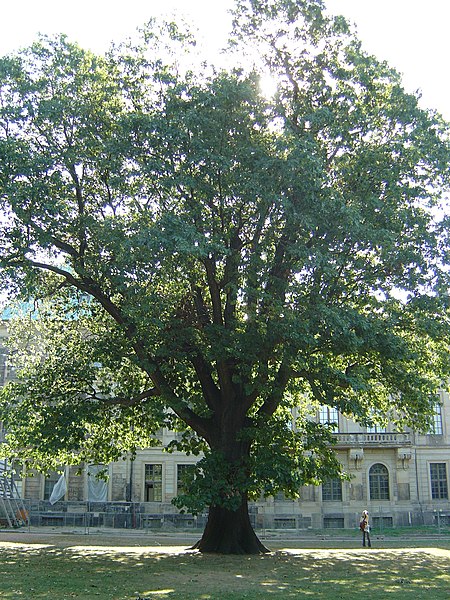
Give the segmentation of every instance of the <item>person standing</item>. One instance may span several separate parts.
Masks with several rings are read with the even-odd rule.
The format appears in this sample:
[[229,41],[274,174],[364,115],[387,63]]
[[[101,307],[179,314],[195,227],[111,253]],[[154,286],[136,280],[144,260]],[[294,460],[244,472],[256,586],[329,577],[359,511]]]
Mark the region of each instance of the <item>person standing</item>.
[[364,510],[362,513],[360,523],[360,528],[362,532],[363,535],[362,544],[364,548],[366,545],[366,538],[368,547],[371,547],[370,532],[369,518],[369,514],[367,510]]

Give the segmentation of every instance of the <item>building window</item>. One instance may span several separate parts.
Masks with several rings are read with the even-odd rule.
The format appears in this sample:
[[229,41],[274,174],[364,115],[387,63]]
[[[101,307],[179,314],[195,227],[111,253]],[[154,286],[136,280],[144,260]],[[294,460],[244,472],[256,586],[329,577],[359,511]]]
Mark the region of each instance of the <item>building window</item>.
[[433,418],[430,429],[428,433],[435,435],[443,435],[442,412],[442,408],[441,403],[437,402],[434,407],[434,411]]
[[162,464],[145,464],[144,498],[144,502],[162,502]]
[[0,386],[5,385],[7,381],[16,380],[15,367],[9,363],[8,358],[8,352],[5,347],[0,345]]
[[61,477],[60,473],[52,471],[45,477],[44,482],[44,487],[43,500],[49,500],[55,485]]
[[371,519],[372,523],[372,527],[378,529],[382,530],[384,528],[393,528],[393,517],[387,516],[373,516]]
[[372,424],[366,427],[366,433],[378,433],[383,434],[387,432],[386,426],[382,426],[376,421],[379,420],[382,415],[379,411],[373,409],[369,409],[368,416],[372,422]]
[[369,486],[370,500],[389,500],[389,476],[388,469],[383,465],[378,463],[372,466],[369,471]]
[[327,481],[322,484],[322,501],[342,501],[342,481],[338,479],[334,479]]
[[324,529],[343,529],[344,527],[344,518],[342,517],[324,517],[323,522]]
[[105,465],[92,464],[87,467],[87,499],[91,502],[106,502],[108,498],[108,485],[106,480],[98,477],[99,473],[104,473],[106,469]]
[[177,493],[179,494],[188,492],[188,488],[189,482],[193,473],[195,469],[195,464],[177,464]]
[[274,527],[277,529],[296,529],[296,521],[295,517],[274,517]]
[[448,499],[448,483],[447,478],[446,463],[430,463],[430,469],[431,491],[432,499]]
[[377,424],[374,424],[374,425],[366,427],[366,432],[369,433],[385,433],[388,431],[387,430],[385,426],[381,426]]
[[6,349],[2,346],[0,346],[0,386],[2,386],[6,383],[7,377],[7,353]]
[[337,432],[339,428],[338,426],[339,420],[339,415],[337,409],[326,405],[321,405],[319,409],[319,422],[324,425],[328,425],[333,432]]
[[279,491],[274,497],[274,501],[277,502],[292,502],[292,499],[287,497],[283,491]]

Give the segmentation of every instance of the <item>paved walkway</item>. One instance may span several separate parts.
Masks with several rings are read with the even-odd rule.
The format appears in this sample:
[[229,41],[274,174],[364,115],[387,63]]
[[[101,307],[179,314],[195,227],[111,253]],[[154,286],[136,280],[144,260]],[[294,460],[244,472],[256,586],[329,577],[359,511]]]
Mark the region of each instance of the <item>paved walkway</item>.
[[[0,542],[13,542],[31,544],[54,544],[60,546],[72,545],[78,543],[86,545],[155,546],[192,546],[201,536],[202,532],[161,531],[136,529],[98,528],[42,527],[28,527],[17,529],[0,529]],[[358,547],[360,543],[360,531],[347,531],[340,533],[313,532],[273,531],[257,532],[259,537],[267,546],[276,548],[285,547],[321,548],[339,545],[346,547]],[[426,542],[450,544],[450,534],[425,534],[415,533],[390,536],[388,532],[384,534],[372,533],[372,542],[374,546],[399,546],[403,543],[422,545]]]

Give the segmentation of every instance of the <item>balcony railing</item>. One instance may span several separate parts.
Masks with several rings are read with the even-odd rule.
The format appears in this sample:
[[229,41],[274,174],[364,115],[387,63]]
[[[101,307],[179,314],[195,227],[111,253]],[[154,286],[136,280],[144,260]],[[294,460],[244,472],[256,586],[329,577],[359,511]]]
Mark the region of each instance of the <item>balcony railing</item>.
[[412,434],[400,432],[395,432],[391,433],[350,433],[346,434],[342,433],[337,433],[332,436],[336,441],[336,446],[341,447],[358,447],[370,445],[374,446],[379,445],[386,447],[398,447],[412,444],[411,435]]

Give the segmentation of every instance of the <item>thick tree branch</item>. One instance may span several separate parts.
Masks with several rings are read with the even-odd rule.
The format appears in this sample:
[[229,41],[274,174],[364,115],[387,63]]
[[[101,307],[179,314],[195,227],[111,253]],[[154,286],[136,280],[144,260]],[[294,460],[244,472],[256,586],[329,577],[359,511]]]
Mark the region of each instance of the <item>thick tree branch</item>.
[[258,288],[258,271],[257,264],[261,256],[260,242],[265,223],[269,215],[270,205],[268,205],[263,209],[261,206],[258,210],[260,216],[252,238],[249,244],[250,254],[249,265],[247,269],[247,290],[246,294],[247,302],[247,314],[249,319],[252,319],[256,312],[258,295],[255,290]]
[[212,443],[213,429],[214,425],[211,419],[199,416],[188,406],[186,402],[178,397],[169,385],[159,369],[157,369],[150,374],[150,377],[160,391],[167,404],[179,418],[200,435],[205,438],[208,443]]
[[277,408],[282,400],[288,383],[291,377],[292,372],[289,366],[283,363],[280,366],[273,383],[271,392],[257,413],[260,415],[271,416]]
[[240,255],[243,245],[239,235],[239,229],[237,229],[232,237],[230,244],[230,253],[227,257],[224,270],[223,285],[226,291],[226,300],[224,312],[224,321],[226,329],[230,327],[235,316],[235,312],[237,299],[238,277],[238,271],[240,263]]
[[76,259],[79,258],[79,254],[75,248],[66,242],[52,235],[47,233],[44,229],[32,221],[27,224],[40,234],[50,238],[53,245],[64,253],[69,255]]
[[273,259],[269,274],[265,297],[269,299],[262,303],[261,312],[263,314],[268,312],[269,307],[278,302],[283,302],[288,282],[293,270],[294,265],[292,260],[286,260],[288,249],[295,240],[295,233],[292,228],[290,223],[286,223],[279,239],[276,245]]
[[87,247],[86,228],[83,222],[85,211],[85,202],[83,196],[82,188],[79,176],[77,174],[75,165],[70,165],[68,169],[71,177],[75,186],[75,193],[78,207],[79,219],[80,219],[79,224],[78,232],[79,236],[79,250],[78,254],[83,257]]
[[[211,299],[213,312],[213,324],[215,325],[224,326],[222,311],[222,304],[220,294],[220,288],[216,276],[216,266],[212,258],[204,258],[203,262],[206,271],[207,281]],[[234,390],[232,382],[232,378],[229,364],[224,360],[217,360],[217,370],[221,392],[224,397],[231,398],[234,396]]]
[[209,365],[200,354],[194,353],[190,356],[190,360],[193,365],[199,381],[201,385],[205,400],[211,411],[216,411],[220,403],[220,392],[213,379],[211,374],[211,370]]
[[203,259],[203,263],[206,271],[207,281],[211,299],[213,311],[213,322],[217,325],[223,325],[222,306],[220,295],[220,289],[216,277],[216,267],[213,259],[208,257]]
[[[322,405],[329,404],[330,400],[326,397],[314,378],[313,374],[308,372],[304,370],[298,371],[291,371],[291,377],[296,378],[302,378],[306,380],[309,384],[316,400],[318,400]],[[339,387],[348,387],[340,384],[336,380],[333,385],[339,385]]]
[[210,317],[208,313],[208,309],[204,302],[202,292],[200,288],[196,287],[193,292],[193,300],[196,313],[198,326],[202,328],[211,323]]
[[155,359],[148,354],[143,343],[136,336],[136,326],[123,315],[120,309],[108,296],[104,294],[95,282],[87,277],[79,279],[67,271],[56,266],[29,260],[29,264],[33,267],[50,271],[62,276],[71,284],[78,289],[87,293],[96,298],[106,311],[123,329],[139,359],[141,368],[147,373],[154,384],[157,392],[164,397],[170,407],[183,421],[198,433],[209,440],[211,433],[211,424],[209,420],[200,417],[189,408],[185,400],[179,398],[168,383],[161,371]]

